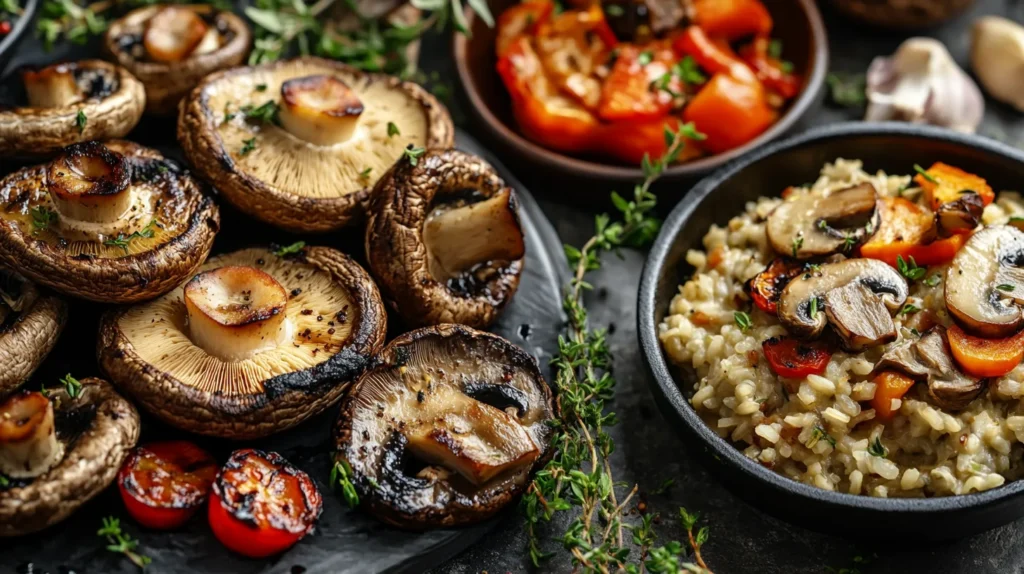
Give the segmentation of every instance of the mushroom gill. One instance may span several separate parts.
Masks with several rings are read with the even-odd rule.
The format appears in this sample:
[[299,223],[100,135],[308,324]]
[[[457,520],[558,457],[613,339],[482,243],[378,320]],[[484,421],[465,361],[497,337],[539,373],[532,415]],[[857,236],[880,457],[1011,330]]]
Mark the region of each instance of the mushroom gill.
[[964,329],[978,336],[992,338],[1006,337],[1020,330],[1024,323],[1024,233],[1011,226],[989,226],[973,234],[955,256],[946,273],[944,284],[946,306],[949,312]]
[[25,391],[13,395],[0,405],[0,474],[16,479],[31,478],[44,473],[56,464],[62,457],[64,448],[62,443],[58,441],[55,426],[53,404],[42,393]]

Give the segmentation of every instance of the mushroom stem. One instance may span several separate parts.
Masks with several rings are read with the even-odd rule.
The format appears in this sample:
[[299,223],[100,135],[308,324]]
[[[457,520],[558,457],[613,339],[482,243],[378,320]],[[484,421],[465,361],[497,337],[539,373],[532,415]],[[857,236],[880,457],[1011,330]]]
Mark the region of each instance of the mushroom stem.
[[129,174],[123,157],[113,152],[98,142],[70,145],[64,153],[49,164],[46,177],[49,194],[60,215],[65,219],[83,222],[107,224],[119,221],[132,205],[132,195],[128,192]]
[[429,255],[429,271],[437,281],[445,281],[466,271],[477,264],[492,261],[514,261],[524,256],[525,246],[511,189],[505,188],[488,199],[459,208],[447,210],[438,210],[424,222],[423,236]]
[[363,104],[349,86],[336,77],[324,75],[315,75],[288,80],[281,85],[282,105],[279,112],[279,118],[284,129],[296,137],[316,145],[324,146],[337,144],[351,139],[355,133],[359,119],[364,110]]
[[55,427],[53,405],[45,396],[37,392],[22,392],[11,397],[0,406],[0,473],[13,478],[31,478],[41,475],[57,463],[63,455],[63,445],[57,440]]
[[195,11],[187,8],[169,6],[158,11],[149,21],[143,37],[143,43],[150,58],[158,62],[168,63],[182,61],[201,48],[207,52],[216,48],[217,38],[215,31],[211,38],[209,27]]
[[255,268],[244,266],[228,266],[198,274],[184,286],[184,298],[192,342],[210,354],[227,361],[241,361],[260,352],[277,347],[290,337],[292,327],[286,316],[287,295],[285,290],[272,276]]
[[75,79],[73,70],[67,64],[58,64],[43,68],[37,71],[27,70],[22,73],[23,80],[29,105],[38,108],[55,108],[69,106],[82,100],[84,95],[83,91]]

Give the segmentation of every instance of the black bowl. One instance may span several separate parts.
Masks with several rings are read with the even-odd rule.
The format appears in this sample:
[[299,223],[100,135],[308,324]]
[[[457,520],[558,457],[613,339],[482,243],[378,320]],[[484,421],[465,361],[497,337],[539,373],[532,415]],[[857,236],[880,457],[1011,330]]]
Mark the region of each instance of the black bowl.
[[837,158],[862,159],[868,172],[880,169],[897,174],[913,173],[914,164],[928,165],[941,160],[985,177],[995,190],[1018,189],[1024,181],[1024,153],[992,140],[924,126],[890,123],[850,123],[827,126],[764,147],[730,164],[698,183],[671,212],[647,259],[640,285],[638,307],[638,330],[645,361],[652,375],[651,387],[660,408],[693,452],[699,455],[721,481],[747,502],[783,519],[814,530],[866,536],[883,541],[889,535],[935,540],[965,536],[1000,526],[1024,515],[1024,480],[1009,483],[995,489],[966,495],[920,499],[884,499],[826,491],[779,475],[751,460],[707,426],[690,406],[687,398],[693,383],[669,366],[658,339],[657,330],[678,287],[693,271],[684,260],[687,249],[702,247],[701,240],[713,222],[721,225],[740,212],[744,203],[765,195],[777,195],[788,185],[815,180],[822,165]]
[[0,39],[0,72],[3,72],[13,56],[19,43],[20,43],[33,20],[38,4],[38,0],[24,0],[22,7],[23,13],[13,22],[11,31]]

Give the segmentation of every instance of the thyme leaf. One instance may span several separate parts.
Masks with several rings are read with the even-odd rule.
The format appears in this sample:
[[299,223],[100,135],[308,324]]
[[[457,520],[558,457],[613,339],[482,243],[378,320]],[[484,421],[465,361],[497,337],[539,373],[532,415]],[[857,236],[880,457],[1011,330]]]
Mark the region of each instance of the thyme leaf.
[[120,233],[114,238],[105,240],[103,243],[108,246],[115,246],[121,248],[127,254],[129,251],[128,247],[132,240],[143,238],[150,238],[154,237],[155,229],[159,224],[157,219],[152,219],[142,230],[134,232],[128,235]]
[[81,382],[69,373],[64,377],[60,379],[61,384],[63,385],[68,395],[72,399],[77,399],[81,394],[82,390],[82,386]]
[[336,461],[330,473],[330,479],[329,484],[336,485],[341,488],[342,495],[346,503],[350,508],[354,508],[359,505],[360,499],[351,478],[353,473],[347,461],[341,459]]
[[393,122],[388,121],[387,126],[387,134],[389,138],[401,135],[401,133],[397,125]]
[[934,184],[938,184],[939,182],[937,178],[930,174],[924,168],[917,164],[914,164],[914,168],[916,172],[922,176],[925,180],[930,182]]
[[76,115],[76,126],[80,134],[84,132],[88,120],[87,116],[83,110],[79,110]]
[[927,270],[926,268],[917,266],[916,262],[912,256],[908,256],[908,260],[904,260],[901,255],[897,255],[897,270],[906,278],[911,281],[915,281],[920,279],[926,274]]
[[407,158],[409,162],[412,166],[417,166],[420,158],[426,153],[426,149],[422,147],[415,147],[411,144],[403,151],[403,157]]
[[881,442],[880,437],[876,437],[870,444],[868,448],[868,453],[874,456],[882,458],[886,458],[888,453],[887,449]]
[[289,245],[280,247],[274,251],[274,254],[279,257],[286,257],[300,253],[306,246],[306,241],[299,241]]
[[733,315],[736,323],[742,332],[748,331],[752,326],[752,322],[750,316],[746,312],[740,311],[735,311]]
[[144,569],[152,562],[150,557],[140,554],[138,551],[139,542],[122,531],[119,519],[110,516],[102,519],[102,528],[97,531],[97,535],[106,539],[107,544],[106,549],[111,552],[123,554],[127,558],[140,569]]

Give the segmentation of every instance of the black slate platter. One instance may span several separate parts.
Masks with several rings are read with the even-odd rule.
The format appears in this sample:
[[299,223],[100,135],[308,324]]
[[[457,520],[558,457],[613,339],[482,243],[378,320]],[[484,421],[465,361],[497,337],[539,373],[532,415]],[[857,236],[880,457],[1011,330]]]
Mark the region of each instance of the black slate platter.
[[[422,533],[405,532],[383,525],[358,510],[349,510],[327,484],[330,466],[330,429],[337,412],[336,405],[323,415],[289,431],[263,440],[240,443],[193,436],[166,426],[143,413],[142,442],[172,438],[192,439],[223,461],[233,449],[248,446],[277,451],[313,477],[324,496],[324,510],[316,530],[287,553],[270,560],[250,560],[230,553],[217,542],[207,525],[204,511],[192,519],[181,532],[165,533],[146,531],[129,520],[115,487],[110,488],[60,524],[36,535],[0,540],[0,572],[103,573],[138,571],[126,560],[106,550],[96,532],[105,516],[120,517],[129,534],[138,538],[143,553],[154,560],[146,571],[158,573],[328,573],[423,572],[475,543],[499,521],[513,519],[514,507],[487,523],[470,528],[438,530]],[[550,361],[563,320],[560,289],[567,267],[556,232],[527,191],[494,157],[464,132],[457,133],[457,147],[487,159],[519,194],[527,252],[520,289],[492,330],[535,355],[550,381]],[[95,359],[96,323],[105,306],[77,301],[72,306],[69,322],[57,346],[26,387],[53,386],[68,372],[78,377],[101,375]],[[215,253],[268,243],[289,244],[297,240],[336,247],[362,261],[362,236],[357,232],[320,236],[294,236],[258,223],[222,203],[222,229],[213,249]],[[180,152],[173,145],[173,125],[147,122],[128,137],[161,149],[168,156],[180,159]],[[405,330],[392,319],[388,339]]]

